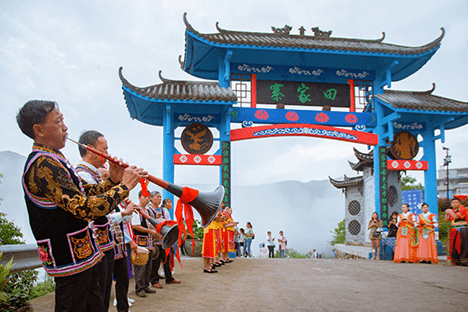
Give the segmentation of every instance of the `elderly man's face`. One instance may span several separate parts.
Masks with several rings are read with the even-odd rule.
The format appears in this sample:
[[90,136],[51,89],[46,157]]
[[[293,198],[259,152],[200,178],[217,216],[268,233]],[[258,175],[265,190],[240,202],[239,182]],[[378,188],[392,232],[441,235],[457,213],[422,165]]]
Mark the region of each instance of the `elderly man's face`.
[[159,207],[161,203],[162,199],[162,198],[161,194],[157,194],[151,198],[153,208]]
[[59,150],[65,147],[66,140],[68,127],[65,125],[63,116],[61,112],[56,108],[46,116],[44,123],[40,124],[35,124],[33,127],[35,135],[36,140],[41,143],[48,147],[53,148]]

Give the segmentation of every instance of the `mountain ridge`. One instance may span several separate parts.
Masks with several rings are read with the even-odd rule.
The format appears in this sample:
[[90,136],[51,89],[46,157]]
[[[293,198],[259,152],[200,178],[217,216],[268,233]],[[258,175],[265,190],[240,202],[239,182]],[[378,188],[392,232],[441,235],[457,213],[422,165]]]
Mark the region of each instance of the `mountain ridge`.
[[[265,241],[267,231],[271,231],[274,237],[278,237],[278,233],[281,229],[288,240],[288,247],[304,253],[315,248],[320,253],[331,255],[331,248],[328,242],[332,240],[331,232],[344,217],[344,196],[326,180],[312,180],[305,182],[293,180],[287,180],[264,184],[244,186],[232,186],[231,204],[234,220],[239,221],[239,226],[244,228],[247,221],[252,223],[256,238],[252,245],[252,250],[257,256],[259,252],[259,244]],[[0,205],[1,211],[6,212],[8,220],[12,221],[21,228],[27,243],[35,243],[30,229],[28,216],[24,201],[21,178],[26,157],[11,151],[0,151],[0,171],[4,176],[1,181],[0,188],[0,198],[4,198]],[[219,185],[213,184],[193,184],[189,186],[204,192],[213,190]],[[132,199],[136,197],[137,187],[131,194]],[[155,187],[150,185],[149,189],[154,191]],[[199,213],[195,212],[196,218]]]

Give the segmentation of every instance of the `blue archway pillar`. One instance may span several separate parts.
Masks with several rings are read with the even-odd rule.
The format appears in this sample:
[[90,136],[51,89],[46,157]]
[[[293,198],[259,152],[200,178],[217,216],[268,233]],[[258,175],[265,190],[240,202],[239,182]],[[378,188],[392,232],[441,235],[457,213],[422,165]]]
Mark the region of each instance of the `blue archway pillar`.
[[[375,201],[375,210],[381,219],[380,206],[380,182],[379,151],[381,147],[386,147],[385,136],[385,126],[378,122],[374,130],[374,134],[378,134],[378,145],[374,146],[373,155],[374,177],[375,193],[374,191]],[[378,120],[382,120],[384,117],[384,111],[382,105],[374,101],[375,108],[375,112]]]
[[423,141],[420,143],[424,151],[424,155],[421,159],[428,162],[428,169],[424,173],[424,200],[429,206],[429,211],[434,214],[438,215],[437,185],[437,169],[435,147],[435,143],[436,137],[434,137],[434,131],[428,129],[423,135]]
[[[174,183],[174,171],[175,167],[173,159],[174,152],[175,148],[174,141],[174,124],[173,119],[172,104],[166,104],[165,106],[163,122],[163,180],[170,183]],[[170,198],[173,204],[175,208],[174,195],[163,188],[162,195],[163,199]],[[172,219],[174,216],[174,209],[169,211]]]
[[[227,205],[231,206],[231,180],[230,143],[230,123],[231,105],[221,107],[221,120],[218,127],[219,135],[219,141],[222,158],[222,162],[219,168],[219,183],[225,187],[225,195],[223,202]],[[225,88],[230,88],[230,60],[233,53],[231,50],[227,49],[222,57],[219,58],[218,69],[218,82],[220,87]],[[223,148],[223,142],[227,144],[228,148]]]

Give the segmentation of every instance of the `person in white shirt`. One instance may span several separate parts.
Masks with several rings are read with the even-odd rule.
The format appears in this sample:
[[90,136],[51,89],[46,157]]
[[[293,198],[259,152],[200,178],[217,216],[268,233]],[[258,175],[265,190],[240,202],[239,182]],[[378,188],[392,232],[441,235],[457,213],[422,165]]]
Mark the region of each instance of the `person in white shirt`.
[[266,238],[268,250],[269,252],[268,257],[270,258],[274,258],[274,253],[275,245],[274,240],[275,242],[275,238],[271,237],[271,231],[269,231],[267,232],[267,236]]
[[318,258],[318,254],[314,248],[311,256],[311,259],[317,259]]
[[280,255],[279,254],[280,258],[285,258],[285,252],[287,244],[287,240],[285,236],[284,238],[283,231],[279,231],[279,233],[280,237],[278,239]]

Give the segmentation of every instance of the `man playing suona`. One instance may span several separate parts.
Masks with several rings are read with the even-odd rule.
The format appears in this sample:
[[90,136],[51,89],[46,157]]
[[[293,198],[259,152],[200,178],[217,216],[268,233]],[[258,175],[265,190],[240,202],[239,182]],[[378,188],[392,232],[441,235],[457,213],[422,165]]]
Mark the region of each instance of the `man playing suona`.
[[22,132],[34,141],[31,154],[27,157],[23,177],[23,185],[31,229],[37,242],[40,258],[47,273],[55,279],[56,286],[55,295],[55,311],[105,311],[98,284],[97,264],[103,257],[87,221],[106,215],[113,207],[121,202],[138,183],[141,178],[148,178],[147,173],[134,167],[123,169],[123,162],[114,158],[119,165],[111,164],[109,169],[110,177],[101,183],[92,185],[81,180],[60,150],[65,147],[68,127],[64,123],[63,116],[55,102],[34,100],[26,103],[17,113],[17,122]]
[[[93,226],[98,245],[104,254],[103,258],[98,266],[99,275],[98,279],[102,298],[106,312],[109,308],[113,275],[115,282],[115,296],[117,300],[117,310],[120,312],[128,312],[129,306],[127,295],[128,294],[129,282],[127,262],[125,255],[125,249],[122,222],[131,222],[133,212],[132,205],[128,205],[122,212],[119,208],[120,205],[115,205],[112,210],[108,215],[97,218],[92,225]],[[75,169],[81,179],[91,184],[96,184],[102,182],[101,172],[105,172],[102,168],[104,161],[100,156],[86,149],[79,145],[78,148],[82,161],[77,165]],[[104,135],[97,131],[93,130],[84,131],[80,136],[79,143],[85,146],[89,145],[98,151],[108,155],[108,145]]]

